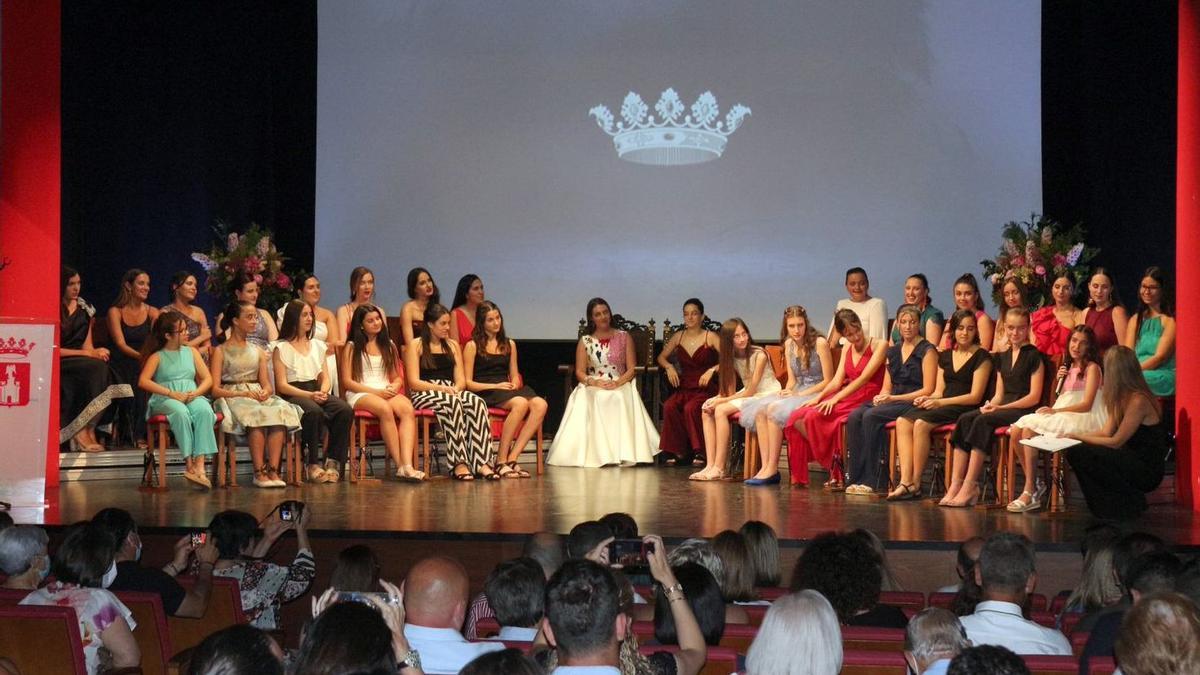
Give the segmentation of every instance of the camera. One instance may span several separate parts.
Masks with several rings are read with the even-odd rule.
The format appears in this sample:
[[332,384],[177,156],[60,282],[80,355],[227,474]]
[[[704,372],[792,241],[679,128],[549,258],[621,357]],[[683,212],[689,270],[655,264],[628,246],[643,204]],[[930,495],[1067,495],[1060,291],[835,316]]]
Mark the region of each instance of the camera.
[[653,544],[644,542],[640,539],[614,539],[608,546],[608,558],[610,567],[627,570],[648,568],[647,556],[653,552]]
[[334,602],[357,602],[378,609],[376,602],[384,604],[399,605],[400,599],[387,593],[380,592],[340,591],[335,594]]
[[304,503],[296,500],[289,500],[281,503],[277,507],[282,521],[289,522],[298,521],[301,517],[304,507]]
[[202,531],[198,532],[195,532],[190,535],[190,544],[193,549],[205,544],[207,540],[207,533]]

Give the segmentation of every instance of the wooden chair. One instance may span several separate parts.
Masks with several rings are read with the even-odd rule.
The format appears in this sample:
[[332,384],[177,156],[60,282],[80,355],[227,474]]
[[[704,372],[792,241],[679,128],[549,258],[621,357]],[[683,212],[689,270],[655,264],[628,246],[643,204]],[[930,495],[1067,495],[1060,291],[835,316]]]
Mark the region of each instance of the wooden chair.
[[[246,438],[232,434],[222,434],[222,439],[218,446],[218,452],[215,464],[216,475],[215,488],[237,487],[236,470],[238,441]],[[304,465],[301,452],[299,431],[289,432],[283,448],[281,459],[282,478],[288,485],[301,486],[304,482]]]
[[[371,460],[370,431],[372,427],[378,427],[379,421],[375,415],[365,410],[354,409],[354,425],[351,432],[351,443],[349,481],[353,483],[369,481],[368,471]],[[415,409],[415,415],[418,421],[418,439],[420,447],[415,448],[414,462],[421,468],[421,455],[423,451],[423,469],[427,474],[431,474],[432,438],[432,427],[437,421],[431,409]],[[391,456],[385,452],[384,457],[384,474],[391,474]]]
[[906,629],[865,627],[857,626],[841,626],[843,648],[848,650],[871,651],[892,651],[899,652],[903,650]]
[[[995,447],[992,457],[996,473],[996,506],[1004,507],[1016,497],[1016,452],[1020,448],[1012,448],[1009,435],[1010,427],[1006,426],[995,429]],[[1054,386],[1058,365],[1061,361],[1061,357],[1052,359],[1043,355],[1043,373],[1042,396],[1037,407],[1052,405],[1055,397]],[[1060,462],[1057,470],[1061,470],[1061,461],[1058,457],[1059,453],[1055,453],[1051,463]],[[1061,492],[1051,496],[1051,501],[1063,499]]]
[[[200,618],[168,617],[167,624],[171,644],[174,650],[180,651],[194,647],[213,632],[234,625],[247,623],[241,600],[239,584],[235,579],[213,577],[210,599],[204,615]],[[195,584],[195,578],[190,576],[180,576],[175,579],[186,588],[190,589]]]
[[[543,424],[539,423],[535,436],[536,460],[536,474],[541,476],[544,472],[544,457]],[[509,412],[502,408],[489,407],[488,412],[490,420],[494,423],[498,422],[502,423],[507,417]],[[499,436],[495,431],[495,424],[493,424],[493,436]]]
[[116,597],[129,608],[138,628],[132,632],[141,653],[141,670],[147,675],[165,675],[168,663],[173,653],[167,622],[167,617],[162,602],[161,596],[155,593],[121,591],[115,593]]
[[914,609],[918,612],[926,608],[926,599],[923,593],[915,591],[884,591],[880,593],[879,603],[903,609],[908,608]]
[[[146,462],[141,485],[139,490],[159,492],[168,490],[166,482],[166,458],[170,428],[166,415],[158,414],[150,417],[147,421],[147,439]],[[223,448],[225,444],[225,435],[221,427],[223,416],[219,411],[215,416],[215,431],[217,438],[217,448]],[[157,476],[155,476],[155,458],[157,454]]]
[[841,675],[908,675],[908,665],[901,650],[862,650],[849,648],[844,643]]
[[[661,389],[658,383],[659,370],[655,362],[654,348],[655,344],[655,320],[651,318],[645,325],[628,320],[618,313],[612,316],[613,329],[622,330],[628,333],[635,348],[635,369],[640,383],[644,384],[644,380],[649,376],[651,385],[651,402],[649,409],[656,412],[658,408],[657,404],[660,399]],[[560,364],[556,371],[564,377],[564,400],[568,399],[575,386],[574,375],[575,363]],[[580,319],[577,331],[578,338],[582,338],[586,333],[587,319]],[[645,397],[646,389],[639,385],[639,391]]]
[[24,673],[37,674],[42,673],[86,675],[87,670],[80,631],[80,624],[72,607],[11,605],[0,607],[0,654],[10,659]]
[[1074,656],[1050,655],[1020,655],[1032,675],[1054,675],[1064,673],[1077,673],[1079,668],[1078,659]]
[[[752,478],[761,467],[761,455],[756,432],[746,429],[744,433],[744,447],[743,478]],[[764,373],[763,377],[773,376],[782,384],[786,384],[787,378],[787,366],[785,362],[783,349],[778,345],[765,345],[764,349],[768,355],[771,372]],[[740,414],[736,414],[731,417],[731,423],[737,423],[740,418]]]
[[[700,675],[728,675],[737,671],[737,663],[738,653],[731,649],[721,646],[711,646],[707,647],[706,661],[700,671]],[[661,652],[678,653],[679,646],[669,645],[639,645],[639,651],[642,655],[647,656]]]

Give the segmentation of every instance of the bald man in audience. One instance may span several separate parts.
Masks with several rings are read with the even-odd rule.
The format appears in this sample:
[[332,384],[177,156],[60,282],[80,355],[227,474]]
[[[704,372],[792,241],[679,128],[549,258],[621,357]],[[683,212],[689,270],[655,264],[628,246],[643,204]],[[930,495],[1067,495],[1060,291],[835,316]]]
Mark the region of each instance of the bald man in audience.
[[419,561],[410,570],[404,583],[404,606],[406,618],[404,633],[412,648],[420,654],[423,671],[430,674],[456,674],[468,663],[481,654],[504,649],[503,643],[493,642],[469,643],[459,631],[465,617],[468,598],[469,581],[465,569],[458,561],[443,557],[431,557]]

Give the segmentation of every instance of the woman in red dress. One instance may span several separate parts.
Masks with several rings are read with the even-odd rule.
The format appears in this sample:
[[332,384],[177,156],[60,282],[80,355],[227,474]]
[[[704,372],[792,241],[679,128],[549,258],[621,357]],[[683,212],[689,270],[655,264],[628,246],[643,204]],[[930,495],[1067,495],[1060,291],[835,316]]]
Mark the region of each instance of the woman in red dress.
[[1128,313],[1121,304],[1113,276],[1106,268],[1098,267],[1093,272],[1088,285],[1089,301],[1082,314],[1082,322],[1091,327],[1096,337],[1096,346],[1101,358],[1106,353],[1107,349],[1119,343],[1121,337],[1125,335],[1128,323]]
[[473,340],[476,316],[479,306],[485,299],[484,288],[481,278],[474,274],[466,274],[459,280],[452,305],[451,338],[459,342],[460,346],[465,350],[467,344]]
[[672,334],[659,355],[657,361],[675,391],[664,401],[660,448],[671,455],[664,460],[668,466],[690,463],[697,454],[703,454],[705,445],[703,435],[701,407],[706,400],[716,394],[719,339],[717,335],[703,328],[704,310],[703,302],[691,297],[683,304],[683,328]]
[[835,490],[843,487],[843,469],[841,459],[844,451],[839,428],[852,411],[879,393],[883,383],[887,342],[882,339],[871,339],[864,334],[859,316],[850,309],[838,310],[835,316],[835,328],[848,342],[833,378],[817,398],[798,409],[789,417],[785,432],[787,441],[792,485],[808,485],[808,462],[814,458],[830,471],[830,479],[824,486]]
[[1032,344],[1044,354],[1050,357],[1061,357],[1065,354],[1071,331],[1081,320],[1081,311],[1074,305],[1073,298],[1075,288],[1073,278],[1064,274],[1054,279],[1051,289],[1052,304],[1033,312],[1030,319],[1030,336]]

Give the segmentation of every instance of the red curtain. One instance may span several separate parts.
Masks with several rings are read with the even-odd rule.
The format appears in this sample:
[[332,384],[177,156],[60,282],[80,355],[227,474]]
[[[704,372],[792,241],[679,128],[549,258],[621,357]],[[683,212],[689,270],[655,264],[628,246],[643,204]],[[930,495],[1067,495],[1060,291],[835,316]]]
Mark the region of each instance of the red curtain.
[[1177,304],[1177,379],[1176,394],[1177,456],[1176,492],[1178,503],[1195,511],[1200,511],[1200,430],[1195,418],[1200,411],[1200,271],[1195,264],[1195,256],[1200,250],[1200,0],[1179,0],[1179,28],[1177,148]]

